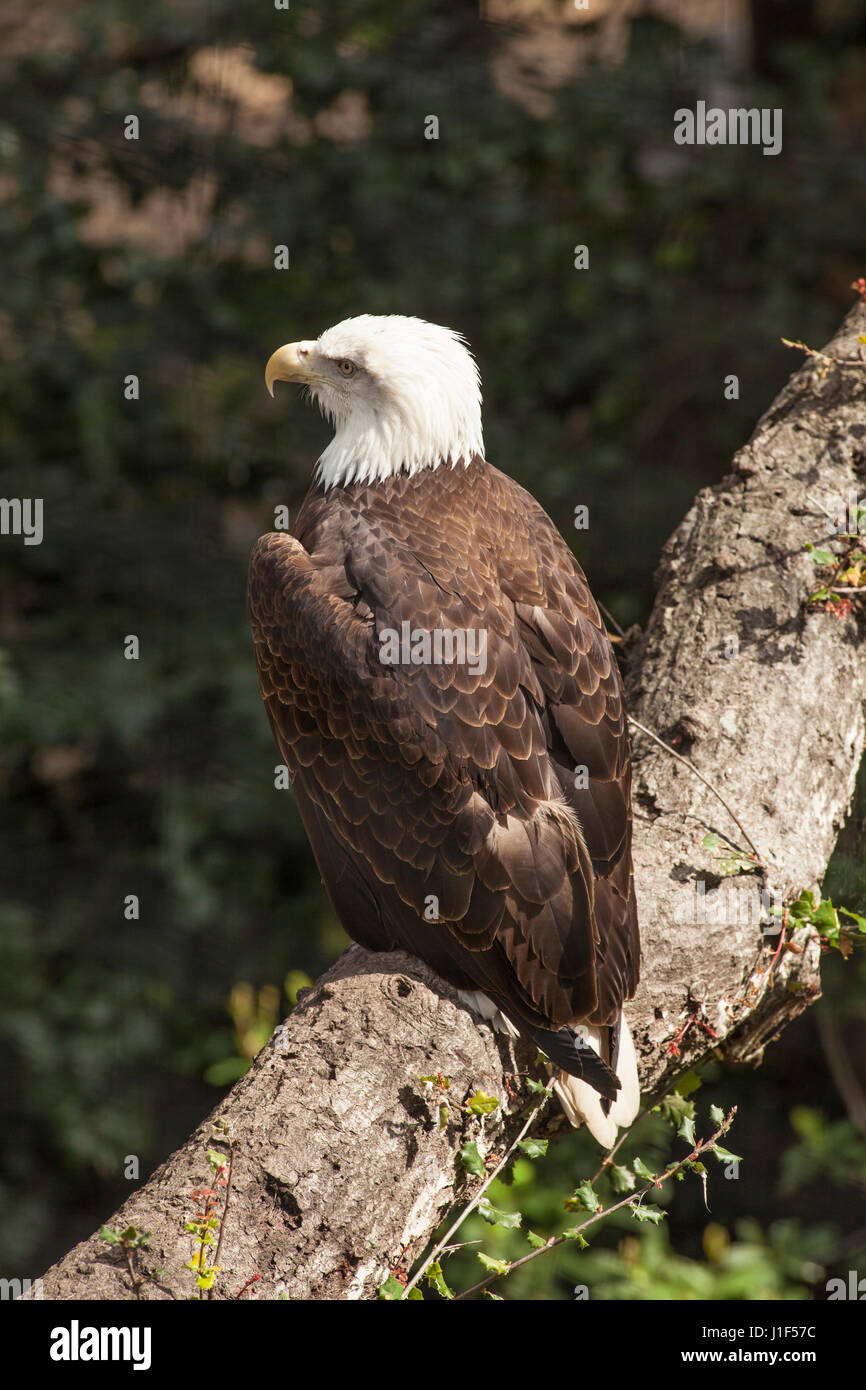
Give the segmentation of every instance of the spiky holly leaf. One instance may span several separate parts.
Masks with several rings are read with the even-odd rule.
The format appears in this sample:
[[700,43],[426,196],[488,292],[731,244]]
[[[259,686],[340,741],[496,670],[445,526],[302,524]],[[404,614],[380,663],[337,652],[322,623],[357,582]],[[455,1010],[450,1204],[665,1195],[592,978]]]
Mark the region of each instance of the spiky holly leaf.
[[466,1109],[472,1113],[479,1115],[484,1115],[492,1113],[498,1107],[499,1103],[497,1098],[486,1093],[479,1088],[474,1094],[466,1103]]
[[633,1158],[633,1169],[638,1178],[655,1183],[657,1179],[657,1175],[649,1169],[643,1161],[638,1157]]
[[574,1190],[573,1194],[565,1203],[566,1210],[585,1210],[593,1213],[597,1212],[602,1203],[593,1188],[591,1182],[587,1180]]
[[511,1212],[502,1210],[493,1206],[485,1195],[478,1204],[478,1212],[487,1223],[513,1229],[520,1227],[522,1218],[520,1212]]
[[684,1140],[693,1148],[696,1142],[695,1127],[695,1121],[693,1116],[683,1115],[677,1131],[677,1136]]
[[530,1092],[537,1095],[544,1095],[548,1096],[552,1095],[552,1091],[542,1083],[531,1078],[527,1078],[526,1085]]
[[486,1174],[484,1163],[474,1139],[466,1143],[458,1154],[465,1170],[475,1176],[483,1178]]
[[528,1139],[520,1142],[517,1147],[526,1156],[531,1159],[535,1159],[546,1155],[548,1148],[548,1140]]
[[742,1158],[734,1154],[717,1144],[713,1147],[712,1152],[719,1162],[741,1162]]
[[575,1241],[581,1249],[588,1248],[589,1243],[577,1228],[573,1228],[562,1233],[562,1239],[570,1241]]
[[662,1209],[651,1204],[635,1203],[631,1205],[631,1212],[639,1222],[648,1222],[654,1224],[658,1224],[665,1219],[667,1213]]
[[610,1168],[609,1173],[614,1193],[621,1194],[634,1190],[636,1183],[635,1176],[628,1167],[613,1164]]
[[378,1299],[388,1301],[398,1301],[402,1299],[403,1295],[403,1285],[391,1274],[378,1289]]
[[665,1121],[678,1129],[684,1118],[694,1118],[695,1112],[694,1103],[676,1092],[672,1092],[668,1096],[664,1097],[654,1109],[658,1112]]
[[428,1284],[442,1297],[449,1300],[453,1299],[454,1295],[446,1283],[440,1263],[436,1261],[429,1266],[425,1273]]

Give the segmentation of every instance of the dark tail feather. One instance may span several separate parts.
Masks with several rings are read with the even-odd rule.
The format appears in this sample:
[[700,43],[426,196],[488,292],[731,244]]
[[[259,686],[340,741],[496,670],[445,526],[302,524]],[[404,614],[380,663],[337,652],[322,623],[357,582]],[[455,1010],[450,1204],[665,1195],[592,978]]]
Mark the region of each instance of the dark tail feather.
[[[609,1067],[615,1073],[617,1072],[620,1047],[620,1029],[621,1017],[609,1028]],[[606,1098],[601,1101],[602,1113],[606,1116],[610,1113],[611,1101]]]
[[620,1088],[619,1077],[598,1055],[593,1048],[569,1028],[561,1028],[557,1032],[538,1029],[531,1033],[533,1039],[554,1064],[571,1075],[583,1080],[603,1097],[602,1107],[606,1115]]

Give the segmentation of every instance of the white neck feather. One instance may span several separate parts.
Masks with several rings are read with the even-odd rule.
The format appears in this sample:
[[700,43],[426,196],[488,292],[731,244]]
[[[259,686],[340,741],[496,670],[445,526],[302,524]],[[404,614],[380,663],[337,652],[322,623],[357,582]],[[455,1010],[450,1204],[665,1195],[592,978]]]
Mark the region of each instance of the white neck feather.
[[420,432],[386,421],[362,424],[354,417],[339,428],[317,462],[315,477],[326,488],[357,482],[378,482],[403,472],[412,475],[424,469],[448,465],[468,464],[475,454],[483,456],[484,448],[479,422],[476,429],[454,422],[454,428]]
[[481,393],[477,366],[458,334],[438,326],[394,316],[378,319],[367,317],[348,321],[324,333],[316,345],[330,357],[346,356],[358,361],[366,371],[357,390],[340,393],[314,387],[312,393],[335,427],[335,435],[317,462],[316,477],[326,488],[357,482],[378,482],[400,473],[414,474],[423,469],[465,464],[484,451],[481,421]]

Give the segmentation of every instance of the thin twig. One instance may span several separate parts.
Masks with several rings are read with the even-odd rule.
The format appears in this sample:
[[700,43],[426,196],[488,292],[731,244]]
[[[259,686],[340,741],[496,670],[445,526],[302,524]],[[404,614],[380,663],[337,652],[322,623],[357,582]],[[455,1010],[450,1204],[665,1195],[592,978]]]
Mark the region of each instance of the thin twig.
[[820,1042],[829,1070],[852,1124],[866,1137],[866,1095],[846,1049],[842,1033],[837,1021],[830,1013],[819,1008],[816,1015]]
[[[228,1143],[229,1153],[225,1200],[216,1250],[212,1266],[218,1267],[220,1263],[220,1256],[226,1229],[228,1212],[232,1189],[234,1146],[233,1141],[229,1138]],[[214,1295],[213,1285],[208,1291],[208,1299],[213,1301]]]
[[[835,515],[828,510],[821,502],[818,498],[814,497],[810,494],[806,494],[806,500],[814,503],[835,526],[836,519]],[[839,534],[835,532],[832,534]]]
[[551,1090],[546,1090],[539,1102],[530,1113],[522,1128],[500,1161],[487,1177],[462,1213],[419,1268],[417,1272],[406,1285],[401,1296],[401,1301],[405,1300],[429,1267],[443,1251],[459,1228],[477,1206],[488,1187],[504,1168],[552,1094]]
[[533,1259],[573,1239],[579,1234],[605,1217],[622,1208],[637,1203],[668,1179],[674,1177],[684,1167],[715,1148],[719,1140],[729,1129],[737,1110],[736,1105],[730,1111],[719,1127],[707,1141],[699,1141],[688,1155],[661,1174],[655,1175],[655,1180],[639,1191],[628,1195],[612,1205],[592,1214],[582,1223],[566,1234],[553,1238],[543,1246],[532,1250],[519,1259],[509,1264],[507,1271],[494,1272],[469,1289],[455,1296],[455,1301],[465,1300],[473,1294],[482,1291],[496,1280],[528,1263]]
[[671,756],[675,758],[691,771],[717,798],[727,811],[739,829],[755,856],[759,867],[766,870],[768,867],[755,843],[749,835],[739,818],[718,790],[694,765],[691,761],[678,753],[654,733],[636,720],[633,716],[629,716],[629,723],[652,740]]
[[820,350],[811,348],[802,341],[788,340],[782,336],[781,341],[786,347],[799,350],[812,357],[820,360],[825,363],[847,366],[857,366],[862,367],[866,366],[866,361],[863,357],[843,358],[829,355]]
[[620,638],[625,638],[625,631],[612,614],[600,601],[596,599],[596,603],[602,614],[615,629]]
[[136,1299],[141,1299],[141,1286],[144,1282],[143,1278],[137,1277],[134,1269],[131,1252],[128,1245],[124,1244],[124,1252],[128,1269]]

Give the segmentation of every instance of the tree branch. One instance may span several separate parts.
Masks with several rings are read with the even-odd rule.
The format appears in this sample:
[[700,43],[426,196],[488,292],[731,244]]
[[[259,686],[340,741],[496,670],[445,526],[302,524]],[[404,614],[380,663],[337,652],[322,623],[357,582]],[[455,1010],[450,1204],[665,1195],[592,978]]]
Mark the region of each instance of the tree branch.
[[[747,823],[770,861],[764,879],[753,873],[722,880],[712,851],[701,847],[706,832],[732,833],[717,797],[682,764],[641,736],[635,739],[635,863],[643,941],[642,988],[628,1010],[637,1045],[644,1090],[657,1090],[712,1047],[737,1060],[759,1057],[765,1043],[819,994],[819,943],[811,927],[796,931],[792,950],[764,937],[753,909],[761,888],[785,901],[820,882],[851,797],[863,743],[866,654],[860,605],[843,617],[805,606],[814,583],[810,490],[845,499],[863,489],[864,373],[802,366],[771,407],[723,481],[701,493],[661,555],[657,600],[646,632],[625,642],[632,715],[689,760]],[[141,1298],[185,1298],[195,1293],[188,1193],[209,1181],[208,1146],[231,1136],[233,1200],[221,1239],[216,1299],[250,1286],[260,1298],[372,1298],[386,1276],[417,1258],[447,1209],[479,1181],[464,1177],[457,1153],[472,1138],[485,1156],[507,1148],[521,1129],[527,1100],[519,1079],[534,1067],[534,1049],[496,1036],[457,1003],[456,994],[422,964],[402,954],[373,955],[353,945],[313,988],[210,1117],[110,1219],[112,1228],[152,1232],[136,1263],[145,1277]],[[133,1292],[122,1249],[93,1235],[43,1276],[45,1298],[123,1299]],[[866,305],[855,306],[824,356],[851,357],[866,326]],[[500,1101],[492,1115],[478,1117],[462,1104],[480,1087]],[[451,1082],[447,1092],[418,1078],[441,1071]]]

